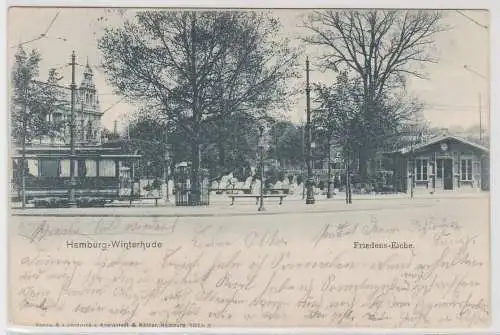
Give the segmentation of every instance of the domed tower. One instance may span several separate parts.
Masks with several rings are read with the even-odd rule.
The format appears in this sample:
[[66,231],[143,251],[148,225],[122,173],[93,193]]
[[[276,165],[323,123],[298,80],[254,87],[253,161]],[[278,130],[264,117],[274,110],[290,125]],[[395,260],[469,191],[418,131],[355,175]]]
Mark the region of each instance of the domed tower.
[[101,119],[102,114],[100,110],[99,101],[95,85],[93,71],[89,65],[88,58],[83,75],[82,81],[78,90],[78,99],[76,109],[77,115],[78,113],[76,128],[77,126],[78,141],[88,143],[96,143],[100,139]]

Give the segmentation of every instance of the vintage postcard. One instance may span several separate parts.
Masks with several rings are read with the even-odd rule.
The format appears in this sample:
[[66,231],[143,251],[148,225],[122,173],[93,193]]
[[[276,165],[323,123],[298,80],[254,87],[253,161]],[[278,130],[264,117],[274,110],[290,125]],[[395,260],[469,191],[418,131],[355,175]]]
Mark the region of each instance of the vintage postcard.
[[222,9],[10,7],[8,21],[10,218],[9,225],[9,321],[12,326],[143,327],[274,327],[483,328],[491,325],[490,272],[490,213],[489,12],[485,10],[331,9]]

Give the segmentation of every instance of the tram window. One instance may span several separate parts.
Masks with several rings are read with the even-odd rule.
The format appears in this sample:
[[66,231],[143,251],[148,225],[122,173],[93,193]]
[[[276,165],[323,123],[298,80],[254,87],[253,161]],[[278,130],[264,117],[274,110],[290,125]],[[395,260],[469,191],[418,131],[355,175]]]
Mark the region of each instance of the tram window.
[[86,171],[85,160],[78,160],[77,163],[77,176],[84,177],[86,176]]
[[60,161],[60,176],[63,177],[69,177],[70,175],[70,160],[66,159]]
[[[40,177],[59,177],[60,173],[60,169],[59,162],[58,160],[40,160],[40,168],[39,166]],[[30,175],[32,174],[30,164],[28,164],[29,169],[30,171]]]
[[[78,160],[74,162],[75,166],[75,176],[82,177],[96,177],[96,162],[92,160],[91,161],[85,160]],[[70,177],[70,160],[66,159],[60,161],[60,177]]]
[[97,162],[94,160],[85,160],[85,164],[86,174],[87,177],[96,177],[97,175]]
[[18,159],[13,159],[12,162],[12,176],[15,180],[19,175],[20,177],[20,161],[16,160]]
[[99,163],[99,176],[104,177],[115,177],[116,175],[116,170],[115,161],[106,159],[105,160],[101,160]]
[[28,176],[37,177],[38,177],[38,160],[36,159],[28,159],[27,164],[28,167],[27,172]]

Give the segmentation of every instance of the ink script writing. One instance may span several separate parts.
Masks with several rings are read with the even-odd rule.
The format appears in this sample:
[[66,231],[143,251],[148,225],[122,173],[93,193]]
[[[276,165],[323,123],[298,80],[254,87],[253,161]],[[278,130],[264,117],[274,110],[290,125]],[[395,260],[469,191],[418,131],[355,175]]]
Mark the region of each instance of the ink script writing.
[[[373,215],[365,212],[346,215],[337,222],[334,215],[298,215],[262,216],[246,219],[216,218],[150,218],[138,217],[76,218],[70,222],[65,217],[17,217],[11,241],[11,321],[18,324],[122,324],[226,326],[432,327],[483,326],[489,322],[489,291],[488,236],[482,234],[472,217],[445,217],[437,213],[404,218],[387,214]],[[145,237],[160,241],[162,248],[136,249],[117,248],[99,249],[66,248],[66,240],[131,240]],[[353,248],[353,242],[404,241],[412,244],[412,248],[395,249],[391,248],[373,249]]]

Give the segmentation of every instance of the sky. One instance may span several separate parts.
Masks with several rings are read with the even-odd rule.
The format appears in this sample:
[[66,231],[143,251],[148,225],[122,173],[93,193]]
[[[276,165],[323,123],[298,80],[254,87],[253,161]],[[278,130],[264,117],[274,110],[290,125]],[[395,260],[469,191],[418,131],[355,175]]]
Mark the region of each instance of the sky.
[[[411,93],[421,99],[426,105],[424,114],[434,127],[470,127],[478,124],[481,114],[483,129],[489,129],[489,30],[483,26],[489,26],[489,12],[476,10],[461,11],[447,10],[443,23],[450,28],[446,31],[438,33],[435,38],[435,49],[440,61],[436,64],[427,64],[425,70],[429,80],[414,79],[410,81],[408,88]],[[121,21],[120,16],[103,8],[10,8],[8,15],[7,41],[8,45],[8,67],[11,68],[18,44],[36,38],[50,27],[45,37],[23,45],[26,49],[37,48],[43,57],[40,66],[42,80],[46,77],[49,68],[56,67],[64,77],[60,83],[70,85],[71,71],[69,66],[71,51],[75,51],[77,58],[76,79],[79,85],[86,61],[93,67],[95,80],[103,114],[103,123],[106,128],[113,129],[114,120],[122,120],[136,109],[134,105],[120,101],[121,97],[113,93],[114,89],[106,80],[105,74],[99,67],[101,54],[97,48],[97,40],[101,33],[104,25],[119,25]],[[280,9],[272,12],[279,18],[283,28],[279,33],[293,38],[299,36],[303,31],[300,25],[307,10]],[[296,98],[296,104],[285,112],[290,120],[298,122],[304,119],[306,101],[305,96]],[[331,73],[322,73],[313,69],[310,75],[311,82],[333,82],[336,76]],[[305,65],[305,55],[315,55],[315,50],[305,45],[305,51],[301,56]],[[314,69],[314,56],[310,61]],[[99,20],[102,16],[107,20]]]

